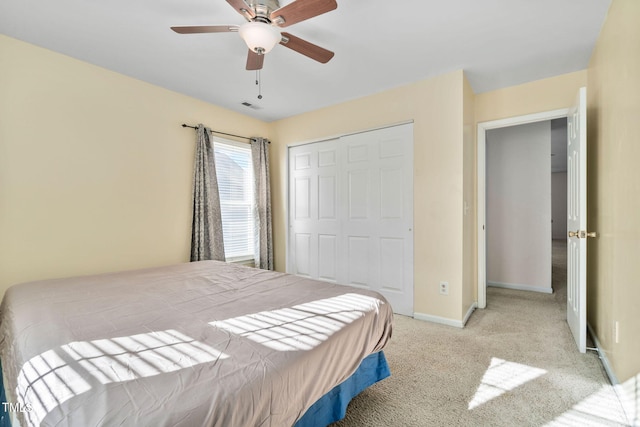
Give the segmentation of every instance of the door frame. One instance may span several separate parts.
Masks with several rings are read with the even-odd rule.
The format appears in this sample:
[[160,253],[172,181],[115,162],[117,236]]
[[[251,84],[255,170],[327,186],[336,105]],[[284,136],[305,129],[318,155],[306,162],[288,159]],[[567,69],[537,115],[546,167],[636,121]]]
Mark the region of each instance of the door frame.
[[486,220],[486,132],[489,130],[567,117],[569,113],[569,108],[555,110],[478,123],[477,128],[477,231],[477,264],[478,268],[477,287],[477,307],[482,309],[486,308],[486,232],[485,228]]

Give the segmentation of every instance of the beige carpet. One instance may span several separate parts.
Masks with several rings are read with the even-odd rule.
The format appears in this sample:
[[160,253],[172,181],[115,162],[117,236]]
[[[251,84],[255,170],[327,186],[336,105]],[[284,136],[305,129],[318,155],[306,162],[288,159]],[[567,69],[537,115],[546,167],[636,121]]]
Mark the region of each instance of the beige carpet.
[[545,426],[627,425],[624,414],[595,352],[578,353],[566,321],[566,249],[561,241],[554,244],[554,295],[494,288],[487,290],[487,309],[475,311],[464,330],[396,315],[392,340],[385,351],[393,375],[361,393],[349,405],[346,418],[333,426]]

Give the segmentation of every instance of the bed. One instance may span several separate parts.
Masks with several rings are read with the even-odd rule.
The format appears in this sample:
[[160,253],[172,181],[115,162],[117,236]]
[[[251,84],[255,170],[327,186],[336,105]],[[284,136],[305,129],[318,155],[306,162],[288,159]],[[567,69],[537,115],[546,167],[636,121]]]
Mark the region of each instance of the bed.
[[108,426],[112,425],[189,426],[322,426],[343,417],[348,401],[366,387],[390,374],[382,350],[391,336],[393,313],[386,299],[376,292],[215,261],[203,261],[150,269],[26,283],[9,288],[0,307],[0,359],[8,404],[3,406],[15,425]]

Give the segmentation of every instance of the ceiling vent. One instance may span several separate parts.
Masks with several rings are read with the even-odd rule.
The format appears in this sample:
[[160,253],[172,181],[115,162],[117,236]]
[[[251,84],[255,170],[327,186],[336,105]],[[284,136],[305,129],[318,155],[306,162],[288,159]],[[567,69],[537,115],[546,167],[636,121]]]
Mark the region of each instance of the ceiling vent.
[[244,101],[241,103],[242,105],[255,110],[259,110],[261,107],[258,106],[251,103],[247,101]]

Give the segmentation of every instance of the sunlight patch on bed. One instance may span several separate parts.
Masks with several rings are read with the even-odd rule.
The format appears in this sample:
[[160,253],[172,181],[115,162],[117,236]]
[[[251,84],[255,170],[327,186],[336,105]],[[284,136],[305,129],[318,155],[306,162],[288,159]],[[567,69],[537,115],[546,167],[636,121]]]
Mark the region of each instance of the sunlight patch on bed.
[[18,401],[21,405],[30,405],[31,410],[25,414],[34,425],[39,425],[46,415],[64,402],[91,389],[91,384],[77,372],[85,371],[103,384],[128,381],[175,371],[215,360],[229,358],[227,355],[207,345],[174,330],[166,330],[100,340],[73,342],[60,347],[65,353],[58,354],[55,350],[50,350],[32,358],[24,364],[18,375],[16,393]]
[[73,397],[90,390],[91,386],[52,349],[32,358],[23,366],[18,375],[16,393],[18,402],[24,407],[32,409],[25,412],[25,416],[35,425],[39,425],[46,415],[58,406]]
[[489,367],[483,376],[481,383],[473,398],[468,405],[468,409],[471,410],[483,404],[536,378],[541,376],[548,371],[513,362],[509,362],[498,358],[492,358],[491,362]]
[[287,308],[261,312],[209,323],[214,327],[219,328],[279,351],[310,350],[326,340],[333,334],[341,329],[346,325],[365,315],[365,312],[375,309],[382,303],[379,299],[363,295],[352,293],[306,303]]
[[229,356],[207,345],[174,330],[166,330],[100,340],[75,342],[62,346],[63,350],[68,354],[88,372],[103,384],[127,381],[171,372],[220,359],[224,359]]

